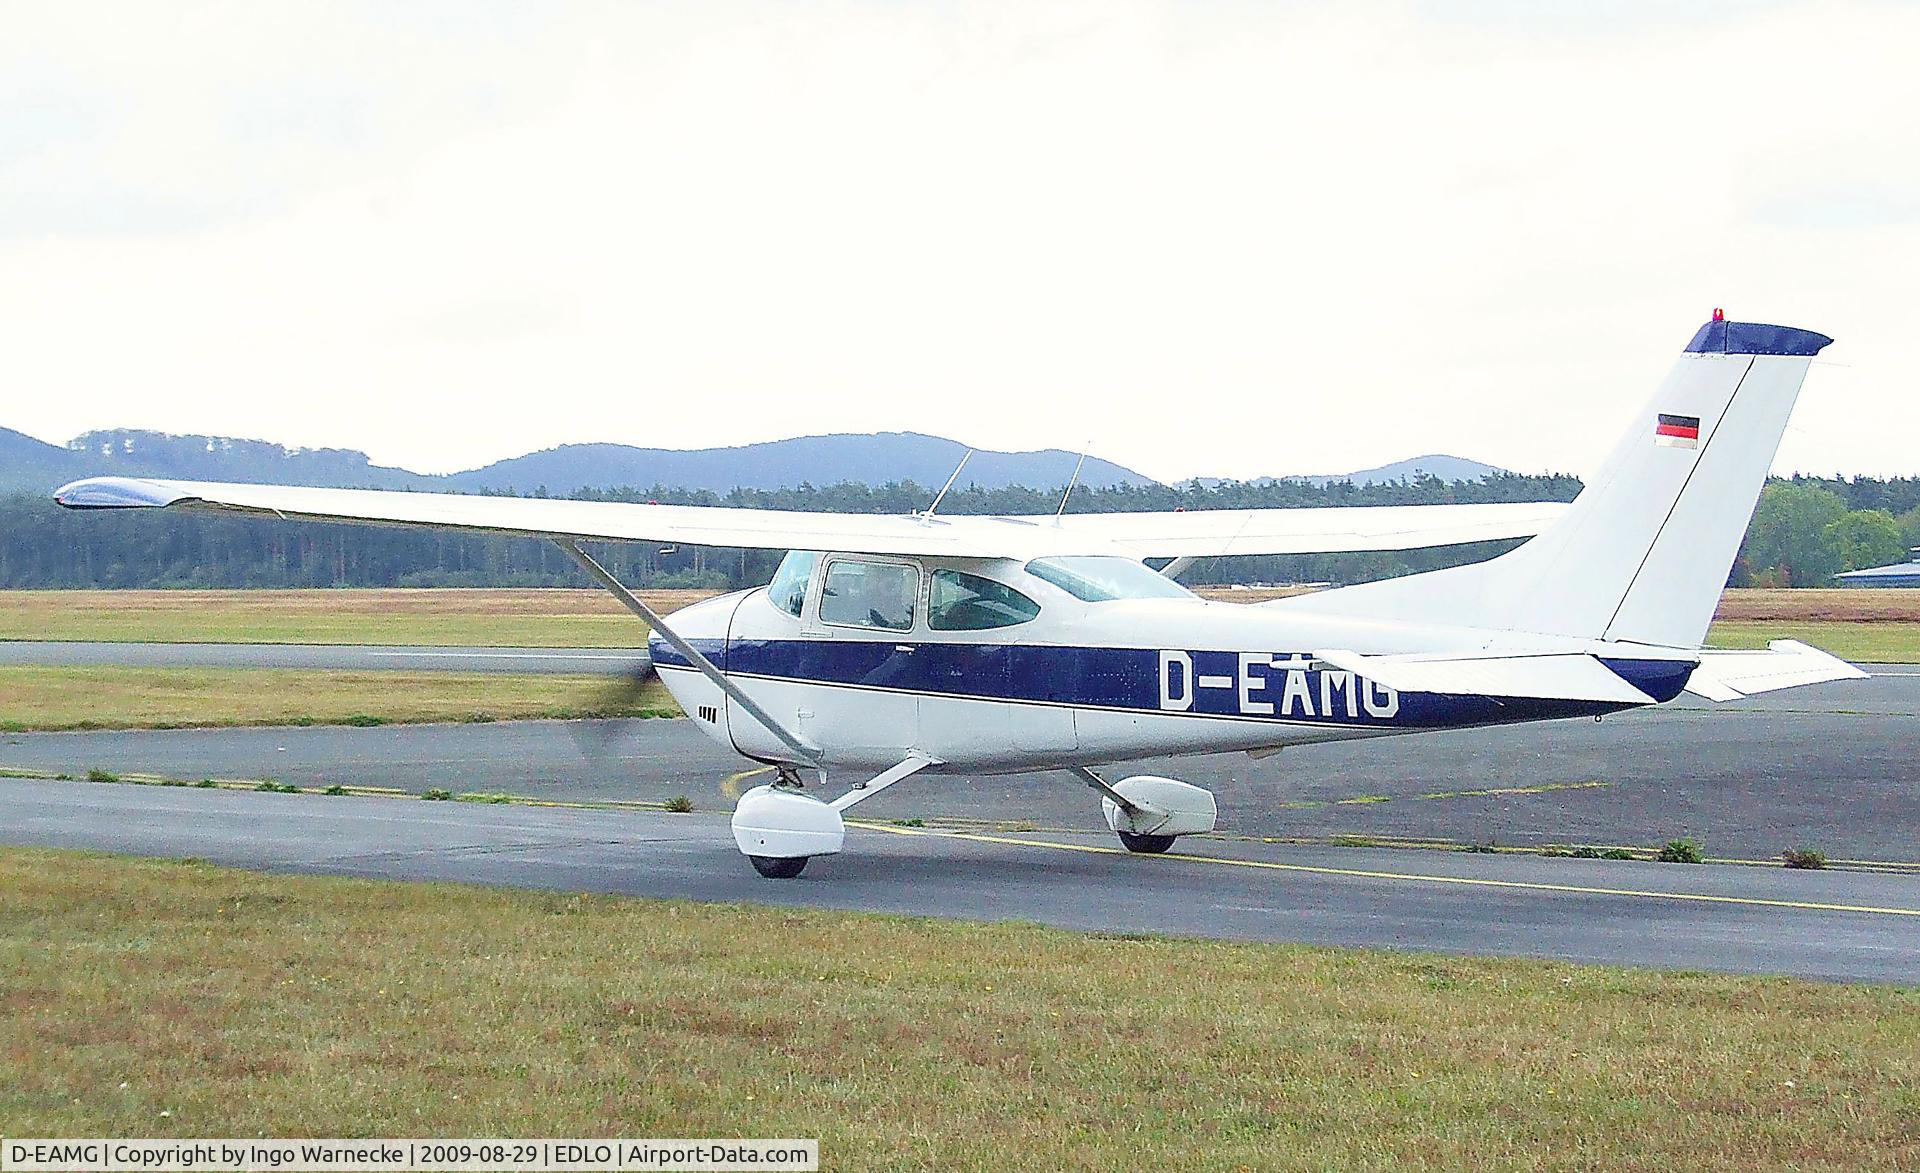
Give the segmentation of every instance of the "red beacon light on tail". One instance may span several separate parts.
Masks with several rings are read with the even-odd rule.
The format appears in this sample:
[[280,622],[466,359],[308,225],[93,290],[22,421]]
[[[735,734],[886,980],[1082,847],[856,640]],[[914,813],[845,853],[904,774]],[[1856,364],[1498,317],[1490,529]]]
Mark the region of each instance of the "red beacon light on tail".
[[1712,321],[1717,322],[1725,321],[1723,308],[1715,308],[1712,312]]

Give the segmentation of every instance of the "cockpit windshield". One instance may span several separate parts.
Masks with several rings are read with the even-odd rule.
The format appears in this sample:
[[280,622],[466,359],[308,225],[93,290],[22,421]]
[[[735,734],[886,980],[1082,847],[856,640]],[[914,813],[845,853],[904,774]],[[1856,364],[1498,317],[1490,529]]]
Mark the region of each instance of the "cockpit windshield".
[[1092,555],[1051,557],[1029,561],[1025,567],[1027,572],[1087,602],[1101,602],[1128,599],[1166,598],[1194,598],[1186,588],[1137,561],[1121,556]]
[[785,556],[768,587],[768,598],[778,607],[797,618],[802,614],[805,595],[821,555],[816,552],[792,551]]

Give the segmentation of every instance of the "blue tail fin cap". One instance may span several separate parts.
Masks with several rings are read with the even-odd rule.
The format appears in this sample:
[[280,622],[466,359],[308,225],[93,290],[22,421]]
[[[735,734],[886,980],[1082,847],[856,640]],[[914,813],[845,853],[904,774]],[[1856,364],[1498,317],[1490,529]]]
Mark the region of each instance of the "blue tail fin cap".
[[1756,323],[1715,320],[1701,326],[1685,350],[1690,353],[1738,354],[1794,356],[1814,356],[1834,339],[1810,330]]

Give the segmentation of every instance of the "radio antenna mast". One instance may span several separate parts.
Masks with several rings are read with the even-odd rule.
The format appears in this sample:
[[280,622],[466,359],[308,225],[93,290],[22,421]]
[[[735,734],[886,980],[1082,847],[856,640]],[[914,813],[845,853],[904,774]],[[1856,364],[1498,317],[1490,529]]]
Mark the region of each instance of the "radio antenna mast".
[[1063,494],[1055,514],[1056,522],[1061,517],[1079,477],[1091,443],[1090,439],[1079,456],[1072,474]]
[[974,449],[968,448],[963,455],[955,469],[928,509],[920,515],[923,520],[933,517],[940,503],[948,491],[953,485],[973,453]]

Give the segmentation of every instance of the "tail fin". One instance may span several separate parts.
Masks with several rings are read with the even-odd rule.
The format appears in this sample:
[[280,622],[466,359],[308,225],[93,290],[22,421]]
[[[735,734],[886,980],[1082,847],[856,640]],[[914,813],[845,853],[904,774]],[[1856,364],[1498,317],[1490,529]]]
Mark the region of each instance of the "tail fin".
[[1633,422],[1603,467],[1560,520],[1521,547],[1487,562],[1337,590],[1286,601],[1315,612],[1691,647],[1703,638],[1812,357],[1832,339],[1808,330],[1717,319],[1697,333],[1646,409]]

